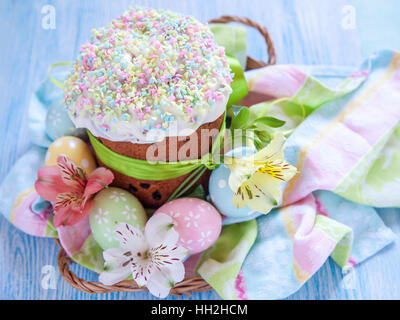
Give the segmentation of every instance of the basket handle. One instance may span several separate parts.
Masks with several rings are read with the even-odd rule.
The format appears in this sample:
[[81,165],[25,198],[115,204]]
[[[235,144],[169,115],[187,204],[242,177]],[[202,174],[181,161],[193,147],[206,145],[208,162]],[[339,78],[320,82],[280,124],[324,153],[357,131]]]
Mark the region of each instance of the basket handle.
[[267,46],[268,56],[268,63],[254,59],[248,56],[247,61],[246,70],[250,70],[263,67],[268,65],[272,65],[276,64],[276,53],[274,45],[272,40],[267,29],[254,21],[248,18],[241,17],[237,16],[232,16],[226,15],[219,18],[212,19],[208,23],[221,23],[238,22],[248,26],[250,26],[258,30],[265,40]]

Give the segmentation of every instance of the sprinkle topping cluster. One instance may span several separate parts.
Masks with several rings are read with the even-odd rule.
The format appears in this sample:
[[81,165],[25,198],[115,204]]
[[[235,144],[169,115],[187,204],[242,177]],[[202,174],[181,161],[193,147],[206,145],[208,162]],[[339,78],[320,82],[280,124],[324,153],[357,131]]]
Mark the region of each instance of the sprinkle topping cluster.
[[72,120],[81,124],[83,119],[95,125],[99,131],[112,136],[113,131],[121,135],[119,128],[132,128],[133,132],[124,132],[129,136],[144,136],[151,130],[168,130],[173,123],[184,122],[186,127],[198,128],[218,104],[225,103],[231,91],[229,84],[232,80],[229,65],[226,59],[224,49],[217,45],[208,27],[189,16],[183,17],[169,11],[149,9],[136,7],[130,9],[121,16],[112,21],[108,26],[94,30],[91,39],[80,48],[80,53],[65,83],[64,99]]

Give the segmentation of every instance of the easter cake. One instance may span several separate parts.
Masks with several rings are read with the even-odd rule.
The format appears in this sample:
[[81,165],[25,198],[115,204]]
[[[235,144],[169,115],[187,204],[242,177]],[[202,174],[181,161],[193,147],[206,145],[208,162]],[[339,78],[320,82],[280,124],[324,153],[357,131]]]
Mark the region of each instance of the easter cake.
[[[129,10],[106,26],[92,31],[92,38],[80,48],[80,53],[65,83],[64,90],[64,99],[71,119],[77,128],[86,128],[92,136],[113,152],[134,159],[148,160],[152,155],[160,156],[159,151],[153,151],[163,144],[167,151],[161,160],[168,162],[200,158],[210,152],[212,144],[224,121],[226,107],[231,90],[230,84],[232,80],[228,61],[223,48],[217,44],[208,26],[189,16],[183,16],[167,11],[136,7]],[[142,180],[123,174],[114,168],[114,185],[130,191],[147,207],[157,207],[162,205],[190,173],[172,179],[160,180]],[[179,155],[179,150],[191,140],[192,150]],[[200,139],[203,129],[212,131],[206,139]],[[97,155],[100,166],[104,165]]]

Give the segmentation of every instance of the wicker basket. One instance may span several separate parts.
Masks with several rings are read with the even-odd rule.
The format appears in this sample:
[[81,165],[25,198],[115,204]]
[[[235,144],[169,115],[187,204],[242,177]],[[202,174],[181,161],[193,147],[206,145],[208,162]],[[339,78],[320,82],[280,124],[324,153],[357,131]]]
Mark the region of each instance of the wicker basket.
[[[113,285],[105,285],[99,282],[91,281],[87,281],[79,277],[68,268],[73,262],[68,256],[58,240],[56,241],[60,248],[57,259],[59,271],[64,280],[68,282],[71,286],[80,291],[93,294],[99,293],[122,292],[134,292],[147,291],[147,288],[143,287],[138,287],[134,280],[125,280]],[[232,16],[222,16],[222,17],[209,21],[209,23],[223,23],[236,22],[256,28],[264,38],[267,46],[268,54],[268,63],[256,60],[250,57],[247,57],[246,70],[250,70],[260,68],[268,65],[272,65],[276,63],[276,53],[272,41],[266,28],[261,26],[257,23],[247,18]],[[183,294],[189,295],[193,292],[200,292],[212,290],[208,283],[199,276],[196,276],[184,279],[181,283],[177,283],[173,289],[171,289],[170,294],[179,296]]]

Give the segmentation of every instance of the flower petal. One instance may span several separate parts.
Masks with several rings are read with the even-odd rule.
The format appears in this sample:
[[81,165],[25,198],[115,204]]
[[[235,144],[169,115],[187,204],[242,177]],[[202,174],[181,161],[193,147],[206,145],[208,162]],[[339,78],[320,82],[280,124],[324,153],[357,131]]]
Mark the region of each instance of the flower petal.
[[285,139],[283,133],[277,133],[271,142],[264,148],[251,156],[239,158],[226,157],[226,161],[227,160],[226,164],[230,169],[231,171],[228,182],[231,189],[235,194],[239,188],[247,180],[261,167],[265,166],[266,163],[276,161],[274,160],[279,160],[278,163],[284,159],[283,151]]
[[147,283],[147,287],[150,293],[160,298],[164,298],[167,297],[172,287],[174,287],[175,283],[182,281],[184,279],[185,271],[183,263],[177,263],[170,267],[155,271],[150,279]]
[[147,288],[151,294],[159,298],[166,298],[170,292],[170,290],[174,287],[175,283],[172,278],[173,277],[166,277],[161,271],[157,270],[150,279],[147,284]]
[[107,285],[113,285],[122,281],[128,278],[130,274],[129,263],[127,267],[122,267],[116,268],[111,271],[105,271],[99,274],[99,281],[104,284]]
[[91,211],[93,207],[94,203],[93,201],[88,201],[83,209],[77,208],[79,209],[73,209],[71,206],[63,207],[58,208],[55,212],[54,220],[53,222],[55,227],[64,226],[69,226],[73,225],[77,223],[86,217]]
[[83,192],[87,183],[87,180],[85,172],[83,169],[75,165],[76,164],[65,155],[60,155],[57,160],[58,166],[63,182],[73,188],[78,192],[84,193]]
[[114,179],[114,177],[113,173],[109,170],[105,168],[100,167],[93,171],[87,183],[84,193],[84,197],[94,194],[98,192],[110,184],[111,184]]
[[[182,260],[188,253],[187,249],[179,246],[173,246],[161,245],[156,248],[151,248],[147,251],[140,254],[142,255],[132,255],[133,258],[131,264],[132,276],[139,286],[147,285],[150,280],[157,271],[171,269],[170,274],[177,268],[180,270],[176,265],[183,265]],[[181,281],[180,275],[184,276],[184,269],[183,272],[177,274],[173,272],[172,282],[177,281]]]
[[[267,146],[252,156],[247,158],[253,158],[257,162],[261,161],[264,162],[268,160],[269,161],[273,160],[276,156],[280,154],[284,148],[285,138],[282,132],[278,132]],[[280,158],[283,158],[283,154],[282,157]]]
[[174,222],[170,216],[163,213],[158,213],[160,214],[153,215],[148,221],[145,227],[145,236],[146,240],[151,247],[157,247],[161,245],[169,245],[174,246],[179,239],[179,234],[175,230],[174,226]]
[[241,163],[243,164],[238,164],[235,166],[227,166],[229,167],[231,171],[229,176],[228,183],[230,187],[233,192],[236,192],[239,188],[247,179],[250,176],[258,169],[255,167],[252,168],[247,165],[250,163]]
[[51,202],[55,202],[58,194],[61,193],[70,191],[70,188],[64,184],[57,166],[46,166],[38,169],[38,178],[35,184],[35,188],[37,192],[40,196],[46,200]]
[[133,279],[138,285],[139,286],[143,286],[147,284],[149,280],[152,276],[156,269],[155,266],[150,259],[147,258],[143,259],[142,257],[138,257],[136,256],[130,265]]
[[79,211],[74,210],[70,207],[62,207],[55,211],[54,212],[54,216],[53,223],[55,227],[63,226],[67,226],[66,220],[67,221],[69,220],[73,217],[71,216],[78,215],[79,213]]
[[145,238],[141,230],[137,228],[132,226],[129,224],[120,222],[116,224],[115,231],[115,239],[119,242],[121,247],[129,249],[134,255],[138,252],[143,252],[148,249],[147,244],[145,241]]
[[120,246],[125,249],[130,251],[132,254],[130,264],[130,268],[133,278],[140,287],[146,284],[153,271],[154,266],[151,261],[147,256],[148,249],[148,245],[145,240],[143,233],[137,228],[125,223],[118,223],[115,230],[116,234],[116,239],[120,242]]
[[54,208],[57,212],[60,208],[69,207],[73,209],[74,210],[80,210],[80,208],[83,202],[82,195],[82,194],[75,192],[65,192],[57,195],[56,201],[54,203]]
[[162,268],[166,267],[171,266],[182,261],[184,257],[188,254],[188,250],[181,246],[174,246],[161,244],[160,246],[150,249],[150,254],[153,262],[158,268]]
[[169,273],[174,281],[177,283],[183,281],[185,276],[185,268],[183,263],[178,263],[168,268]]
[[182,246],[176,246],[171,250],[170,254],[173,260],[175,261],[179,260],[181,263],[185,257],[189,254],[189,250],[185,248]]
[[281,160],[276,159],[276,160],[267,163],[262,167],[257,170],[257,171],[262,173],[267,174],[280,182],[284,182],[290,180],[297,172],[297,168],[285,162],[282,157]]
[[249,201],[249,200],[253,198],[253,196],[252,192],[249,187],[247,182],[245,181],[237,190],[234,194],[232,200],[232,204],[237,208],[243,208]]
[[248,182],[249,186],[252,191],[253,198],[247,200],[246,204],[253,210],[265,214],[270,212],[273,207],[277,206],[281,198],[282,194],[281,187],[279,181],[270,176],[270,175],[257,172],[251,178]]
[[120,267],[127,261],[129,260],[131,255],[130,251],[125,249],[126,248],[111,248],[104,251],[103,252],[103,257],[105,261],[105,265],[110,268],[113,269]]
[[127,278],[130,274],[130,266],[131,252],[125,249],[121,248],[111,248],[103,251],[103,255],[105,262],[105,269],[107,270],[101,273],[99,279],[101,283],[108,285],[112,285],[121,281]]
[[81,208],[83,217],[85,217],[90,214],[94,205],[94,199],[92,198],[90,198],[85,201],[85,204],[83,208]]

